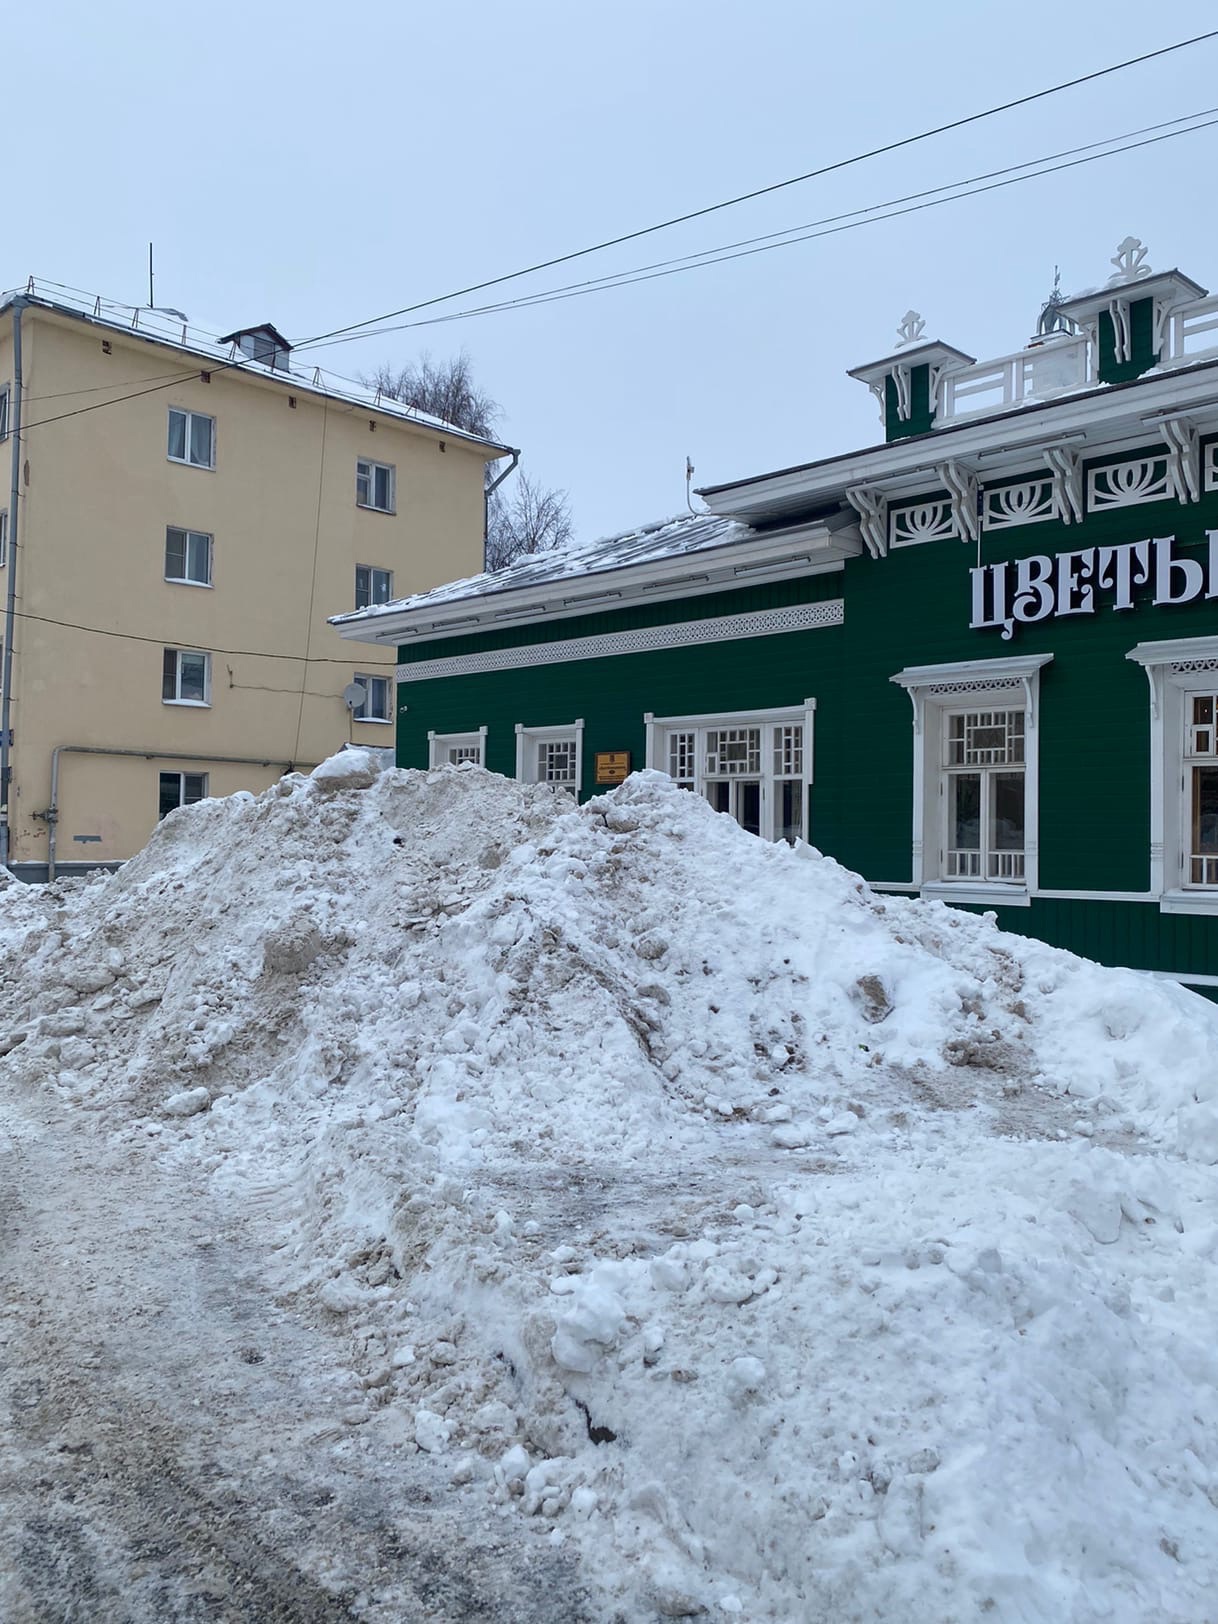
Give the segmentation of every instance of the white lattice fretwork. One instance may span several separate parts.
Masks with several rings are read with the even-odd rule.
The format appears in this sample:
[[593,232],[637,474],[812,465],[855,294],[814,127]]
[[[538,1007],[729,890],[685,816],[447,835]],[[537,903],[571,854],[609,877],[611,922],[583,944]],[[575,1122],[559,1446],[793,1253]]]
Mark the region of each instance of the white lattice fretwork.
[[929,685],[923,692],[937,698],[952,698],[958,696],[970,696],[980,693],[995,693],[1024,694],[1024,685],[1019,678],[1012,677],[961,681],[957,683],[948,683]]
[[894,547],[909,546],[954,537],[957,533],[949,500],[938,500],[890,510],[890,544]]
[[1164,455],[1111,464],[1090,470],[1087,477],[1087,497],[1089,511],[1094,511],[1166,500],[1175,494],[1171,477],[1168,457]]
[[395,678],[399,684],[456,676],[540,666],[822,628],[844,623],[844,604],[841,598],[735,615],[709,618],[576,638],[398,664]]
[[984,495],[983,522],[986,530],[999,530],[1049,520],[1057,517],[1052,478],[1045,477],[986,491]]

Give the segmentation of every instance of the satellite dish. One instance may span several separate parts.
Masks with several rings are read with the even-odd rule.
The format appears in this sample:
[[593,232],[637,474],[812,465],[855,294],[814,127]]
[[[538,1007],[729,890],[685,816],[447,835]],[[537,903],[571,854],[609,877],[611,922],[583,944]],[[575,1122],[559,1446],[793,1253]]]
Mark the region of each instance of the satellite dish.
[[348,708],[353,711],[361,706],[367,697],[367,690],[363,685],[357,682],[351,682],[343,691],[343,699]]

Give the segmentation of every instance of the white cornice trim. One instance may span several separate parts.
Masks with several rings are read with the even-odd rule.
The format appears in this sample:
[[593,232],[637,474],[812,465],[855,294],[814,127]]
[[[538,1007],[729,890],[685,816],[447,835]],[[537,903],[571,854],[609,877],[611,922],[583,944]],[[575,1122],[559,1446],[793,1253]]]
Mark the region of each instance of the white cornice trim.
[[1053,660],[1052,653],[992,658],[906,668],[888,679],[908,690],[942,684],[963,686],[971,682],[988,681],[996,679],[1026,680]]
[[1200,637],[1184,639],[1155,641],[1140,643],[1126,653],[1126,658],[1145,667],[1197,660],[1206,660],[1218,658],[1218,637]]
[[677,648],[822,628],[844,623],[844,600],[833,599],[738,615],[672,623],[601,635],[529,644],[400,664],[396,667],[396,681],[401,684]]
[[1145,442],[1149,434],[1144,418],[1160,413],[1179,415],[1212,407],[1207,416],[1218,417],[1218,361],[1205,361],[1191,369],[1152,374],[1127,385],[1090,386],[1076,397],[1060,397],[1039,407],[1025,407],[978,422],[949,425],[920,436],[848,454],[807,467],[778,472],[728,486],[703,488],[699,493],[712,512],[727,517],[740,517],[799,498],[811,504],[830,500],[848,487],[907,481],[912,492],[926,485],[944,459],[985,458],[984,471],[992,477],[1000,468],[999,458],[1016,464],[1063,440],[1087,441],[1086,454],[1099,454],[1108,443],[1118,450],[1123,443]]

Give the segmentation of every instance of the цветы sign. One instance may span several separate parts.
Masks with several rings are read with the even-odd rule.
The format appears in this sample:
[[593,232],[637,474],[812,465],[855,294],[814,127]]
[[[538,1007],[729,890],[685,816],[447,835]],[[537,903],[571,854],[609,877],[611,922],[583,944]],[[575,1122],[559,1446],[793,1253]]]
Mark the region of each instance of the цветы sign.
[[1050,556],[1042,555],[971,568],[972,600],[971,629],[1001,628],[1002,638],[1010,639],[1016,625],[1069,615],[1092,614],[1104,603],[1116,611],[1133,608],[1135,591],[1153,585],[1153,605],[1187,604],[1198,599],[1218,598],[1218,530],[1208,530],[1208,547],[1197,556],[1174,557],[1175,537],[1151,538],[1123,545],[1092,547]]

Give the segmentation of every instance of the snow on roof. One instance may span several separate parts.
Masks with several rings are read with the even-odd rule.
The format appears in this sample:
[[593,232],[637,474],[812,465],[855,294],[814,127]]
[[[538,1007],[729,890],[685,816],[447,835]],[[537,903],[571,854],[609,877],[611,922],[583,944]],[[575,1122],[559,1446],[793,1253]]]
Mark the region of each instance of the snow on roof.
[[331,618],[333,624],[344,623],[538,586],[548,582],[592,575],[696,552],[744,540],[754,533],[747,525],[709,513],[659,521],[627,532],[585,543],[527,556],[497,570],[446,583],[429,591]]
[[256,373],[280,382],[288,381],[301,392],[319,394],[365,406],[384,415],[443,432],[451,436],[507,454],[512,448],[468,431],[388,397],[349,378],[314,367],[303,369],[257,360],[242,353],[236,341],[243,332],[276,331],[268,322],[240,329],[225,338],[210,329],[190,323],[181,312],[165,307],[132,306],[50,281],[31,277],[24,286],[0,292],[0,311],[7,309],[18,296],[28,303],[187,353],[228,369]]

